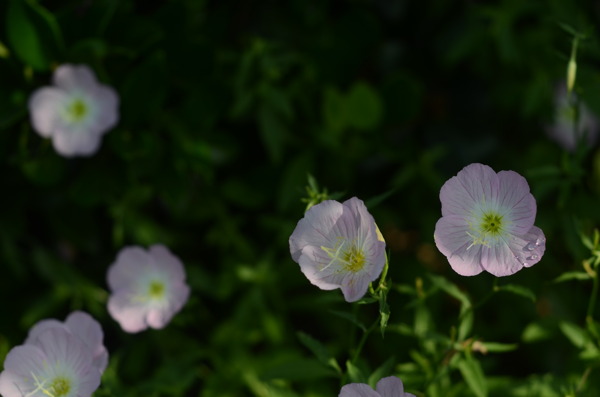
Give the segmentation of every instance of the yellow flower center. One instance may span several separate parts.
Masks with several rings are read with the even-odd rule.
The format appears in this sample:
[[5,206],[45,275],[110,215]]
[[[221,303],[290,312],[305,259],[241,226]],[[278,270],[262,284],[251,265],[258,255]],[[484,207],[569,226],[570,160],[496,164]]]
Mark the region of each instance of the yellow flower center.
[[49,389],[50,389],[52,397],[61,397],[67,395],[71,389],[71,382],[67,379],[63,377],[58,377],[53,380],[51,385]]
[[364,267],[365,263],[365,256],[362,250],[358,249],[355,244],[350,249],[344,252],[343,257],[343,261],[347,270],[354,272],[358,272]]
[[366,264],[366,259],[363,250],[354,243],[347,249],[344,250],[347,240],[341,237],[340,237],[337,244],[332,248],[321,246],[321,249],[326,252],[331,259],[328,264],[321,269],[322,272],[334,263],[340,263],[344,269],[355,273],[360,271]]
[[88,107],[86,103],[80,99],[76,99],[68,106],[67,111],[69,117],[71,121],[76,122],[80,121],[87,115],[88,111]]
[[158,281],[155,281],[151,282],[148,289],[148,293],[150,297],[155,299],[159,299],[163,297],[165,291],[165,287],[164,283]]
[[485,234],[489,233],[493,235],[499,234],[502,230],[502,216],[494,213],[488,213],[484,214],[481,225],[481,229]]

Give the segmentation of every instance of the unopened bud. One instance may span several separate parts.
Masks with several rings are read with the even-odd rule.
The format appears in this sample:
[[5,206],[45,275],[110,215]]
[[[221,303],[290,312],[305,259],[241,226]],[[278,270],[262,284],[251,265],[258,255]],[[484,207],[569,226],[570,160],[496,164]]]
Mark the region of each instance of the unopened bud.
[[572,92],[575,83],[576,77],[577,65],[574,57],[572,57],[569,61],[567,69],[567,90],[569,94]]

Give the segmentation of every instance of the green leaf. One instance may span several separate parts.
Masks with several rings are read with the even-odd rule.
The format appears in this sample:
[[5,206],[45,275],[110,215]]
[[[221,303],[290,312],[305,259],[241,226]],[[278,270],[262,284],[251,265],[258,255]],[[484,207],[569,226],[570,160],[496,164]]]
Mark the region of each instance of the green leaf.
[[487,397],[488,393],[486,380],[479,362],[473,358],[469,353],[463,359],[458,362],[458,367],[465,381],[473,393],[478,397]]
[[552,336],[552,331],[546,327],[542,324],[534,322],[526,326],[522,334],[521,339],[527,343],[531,343],[547,339]]
[[6,17],[6,25],[8,42],[20,60],[37,70],[43,71],[50,67],[50,62],[56,60],[59,47],[63,48],[62,37],[54,16],[33,0],[10,0],[7,10]]
[[382,378],[388,376],[391,372],[393,368],[395,361],[395,357],[392,356],[387,360],[370,375],[368,379],[368,384],[375,390],[376,383]]
[[529,289],[525,287],[519,285],[511,284],[501,286],[497,287],[498,292],[499,291],[505,291],[513,293],[521,296],[531,300],[532,302],[536,302],[536,297],[534,293]]
[[571,322],[564,321],[559,324],[559,327],[563,333],[571,342],[575,347],[582,348],[590,340],[589,335],[586,330],[582,328]]
[[357,319],[356,315],[352,313],[334,310],[329,310],[329,312],[337,316],[347,320],[354,324],[358,327],[364,332],[368,331],[367,330],[366,326],[361,322]]
[[370,130],[376,128],[380,122],[383,111],[383,105],[379,95],[369,84],[362,82],[358,82],[353,85],[345,101],[345,114],[348,125],[361,130]]
[[324,364],[332,367],[339,373],[341,373],[341,369],[335,358],[332,357],[326,348],[320,342],[309,335],[303,332],[299,331],[297,335],[301,342],[316,356],[318,360]]
[[571,272],[566,272],[562,274],[558,277],[553,280],[554,283],[560,283],[565,281],[574,280],[586,280],[590,279],[590,275],[585,272],[573,271]]
[[383,338],[385,331],[387,326],[391,312],[388,304],[387,303],[387,295],[390,290],[386,287],[382,287],[380,290],[379,302],[380,302],[379,310],[380,316],[380,331]]
[[366,383],[367,379],[362,370],[356,366],[349,360],[347,360],[346,365],[348,375],[351,383]]

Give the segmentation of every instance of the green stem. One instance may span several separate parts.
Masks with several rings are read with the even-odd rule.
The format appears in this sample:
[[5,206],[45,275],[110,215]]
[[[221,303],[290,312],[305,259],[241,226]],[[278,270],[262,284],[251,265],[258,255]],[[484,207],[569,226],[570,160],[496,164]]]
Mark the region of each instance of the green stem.
[[364,331],[362,336],[357,347],[353,357],[351,361],[354,365],[355,364],[369,335],[377,326],[379,324],[380,316],[378,316],[374,323],[365,331]]
[[598,272],[597,269],[594,273],[593,282],[593,287],[592,292],[588,306],[587,314],[586,319],[589,323],[593,322],[593,316],[597,299],[599,287],[599,281]]

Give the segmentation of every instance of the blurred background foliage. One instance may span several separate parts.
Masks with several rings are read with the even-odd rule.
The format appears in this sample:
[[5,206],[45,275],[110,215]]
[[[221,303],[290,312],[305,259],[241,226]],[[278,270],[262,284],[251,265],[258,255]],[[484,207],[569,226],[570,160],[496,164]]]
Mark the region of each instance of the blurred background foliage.
[[[580,264],[591,254],[580,238],[600,224],[600,150],[591,144],[570,153],[548,138],[544,128],[553,122],[555,88],[564,83],[574,32],[585,36],[578,45],[575,93],[595,114],[600,114],[600,51],[597,33],[600,9],[594,1],[472,1],[302,0],[278,1],[127,0],[5,0],[0,3],[0,251],[2,310],[0,325],[0,359],[13,346],[23,343],[29,326],[46,317],[64,319],[72,309],[86,310],[102,323],[111,360],[97,396],[332,396],[347,381],[373,382],[392,373],[404,379],[407,390],[422,396],[596,396],[600,388],[598,340],[585,325],[593,286]],[[433,243],[433,228],[440,215],[439,190],[444,182],[472,161],[525,175],[539,206],[536,224],[546,232],[548,250],[540,264],[498,281],[487,273],[467,279],[454,273]],[[304,210],[308,173],[341,200],[356,196],[366,201],[388,244],[392,285],[388,299],[391,315],[385,336],[371,334],[357,360],[351,360],[364,326],[377,317],[376,306],[346,304],[338,291],[324,292],[309,284],[289,255],[288,238]],[[53,68],[64,63],[90,64],[102,82],[114,87],[121,97],[120,120],[94,157],[67,159],[56,154],[50,142],[31,130],[26,100],[36,88],[50,84]],[[190,301],[166,329],[126,335],[106,312],[106,270],[123,246],[164,243],[184,261],[193,292]]]

